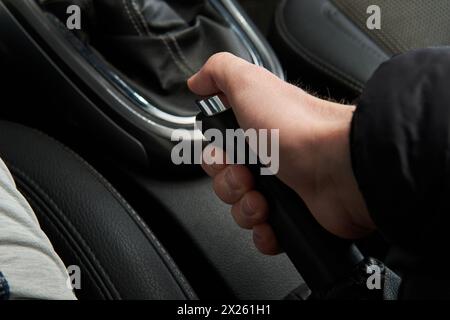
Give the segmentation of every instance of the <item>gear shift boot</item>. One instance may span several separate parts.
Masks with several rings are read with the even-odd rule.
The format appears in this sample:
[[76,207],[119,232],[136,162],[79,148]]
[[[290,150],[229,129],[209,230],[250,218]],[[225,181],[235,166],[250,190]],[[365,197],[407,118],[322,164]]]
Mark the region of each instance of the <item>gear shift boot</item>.
[[[187,79],[201,68],[210,56],[219,52],[230,52],[250,62],[265,68],[282,78],[284,74],[278,59],[266,41],[237,2],[232,0],[51,0],[19,1],[5,0],[32,29],[41,44],[71,81],[93,104],[93,110],[77,108],[73,111],[81,118],[92,117],[91,113],[99,114],[100,119],[117,125],[120,136],[129,134],[132,138],[129,144],[142,145],[145,152],[165,164],[175,143],[170,140],[175,129],[187,129],[190,133],[190,139],[197,140],[203,138],[195,126],[197,108],[194,102],[196,98],[187,88]],[[81,30],[68,30],[67,25],[67,7],[77,4],[81,10]],[[99,132],[99,124],[80,121],[85,130]],[[113,135],[110,128],[104,135]]]
[[[98,51],[117,73],[147,99],[167,113],[182,117],[195,116],[197,109],[192,102],[196,99],[189,91],[186,84],[187,79],[197,71],[212,54],[223,51],[230,52],[253,63],[252,57],[248,49],[229,25],[227,21],[221,16],[209,1],[199,0],[145,0],[117,1],[105,0],[87,1],[79,1],[84,15],[82,39]],[[42,3],[47,10],[66,17],[62,4],[74,1],[61,1],[47,0]]]

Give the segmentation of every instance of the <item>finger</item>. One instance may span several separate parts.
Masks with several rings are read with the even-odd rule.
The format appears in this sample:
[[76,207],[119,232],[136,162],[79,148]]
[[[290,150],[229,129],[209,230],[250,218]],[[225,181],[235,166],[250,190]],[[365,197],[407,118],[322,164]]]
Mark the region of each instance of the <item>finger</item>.
[[[220,148],[209,145],[204,150],[202,156],[203,161],[201,165],[203,169],[209,176],[213,178],[220,172],[227,168],[227,156],[225,152]],[[214,161],[211,161],[212,156]]]
[[[280,111],[279,101],[291,95],[290,91],[294,92],[298,95],[299,90],[287,84],[266,69],[252,64],[240,58],[234,56],[228,53],[220,53],[211,57],[200,71],[188,80],[188,85],[191,91],[200,96],[210,96],[218,94],[221,98],[226,97],[223,101],[226,105],[232,107],[240,126],[244,129],[253,128],[266,127],[268,119],[279,117]],[[258,112],[265,109],[264,113]]]
[[223,52],[213,55],[202,68],[202,69],[188,80],[188,86],[193,93],[202,96],[211,96],[220,93],[224,93],[226,96],[231,93],[230,90],[235,79],[236,75],[240,75],[240,72],[232,72],[235,70],[237,71],[242,68],[251,64],[246,61],[231,54]]
[[253,177],[251,173],[245,166],[241,165],[232,165],[217,174],[214,179],[214,189],[218,197],[223,201],[228,204],[233,204],[239,201],[246,193],[252,189],[254,185]]
[[240,201],[234,204],[231,211],[233,217],[236,222],[241,228],[248,229],[253,229],[254,226],[261,224],[267,221],[268,217],[268,205],[265,199],[262,194],[254,190],[251,190],[244,195],[240,200]]
[[258,250],[262,253],[268,255],[276,255],[282,252],[280,248],[273,230],[269,224],[261,224],[253,227],[253,240]]

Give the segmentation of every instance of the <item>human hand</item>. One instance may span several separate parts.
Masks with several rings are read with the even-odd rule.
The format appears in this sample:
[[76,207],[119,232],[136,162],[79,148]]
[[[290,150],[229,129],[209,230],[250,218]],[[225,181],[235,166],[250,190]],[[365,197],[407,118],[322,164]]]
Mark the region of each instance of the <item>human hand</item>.
[[[281,80],[268,71],[227,53],[221,53],[212,56],[202,69],[188,81],[189,88],[196,94],[202,96],[219,95],[227,106],[232,107],[240,126],[244,129],[279,129],[280,139],[280,168],[278,177],[301,196],[315,218],[325,229],[339,237],[350,239],[364,237],[376,228],[371,219],[353,173],[351,165],[349,141],[351,121],[355,107],[325,101],[310,95],[300,89]],[[214,190],[221,200],[232,205],[231,211],[235,220],[241,227],[253,230],[253,236],[256,247],[262,252],[270,255],[279,253],[280,249],[273,231],[267,221],[270,213],[264,196],[254,189],[254,180],[250,172],[245,166],[220,164],[206,165],[202,167],[214,180]]]

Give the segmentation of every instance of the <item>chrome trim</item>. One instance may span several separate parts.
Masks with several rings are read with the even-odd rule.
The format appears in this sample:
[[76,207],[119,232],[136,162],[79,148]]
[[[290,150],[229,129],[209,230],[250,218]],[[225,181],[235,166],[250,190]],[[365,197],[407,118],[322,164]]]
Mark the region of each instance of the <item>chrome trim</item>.
[[[93,53],[84,54],[80,52],[92,66],[108,79],[124,93],[128,98],[136,103],[143,110],[153,116],[164,121],[178,125],[192,125],[195,121],[196,116],[188,117],[183,117],[174,115],[161,110],[140,94],[118,75]],[[86,51],[90,50],[86,46]]]
[[[157,107],[124,80],[93,54],[84,55],[88,62],[92,64],[94,67],[111,81],[121,90],[126,94],[126,96],[140,107],[146,112],[158,119],[168,122],[175,125],[186,125],[194,128],[196,116],[188,117],[183,117],[174,115],[166,112]],[[254,64],[260,66],[264,66],[264,64],[256,49],[252,45],[248,37],[238,27],[236,21],[229,12],[226,7],[221,4],[221,0],[209,0],[214,7],[225,19],[229,24],[232,30],[238,37],[244,45],[251,57]],[[245,19],[241,16],[239,21],[245,21]],[[247,23],[246,27],[251,29]],[[81,53],[86,52],[83,49]]]
[[222,15],[229,24],[232,30],[238,37],[244,45],[249,53],[253,63],[259,66],[264,66],[263,62],[260,56],[251,43],[249,37],[246,36],[244,32],[237,27],[237,21],[235,17],[234,17],[223,3],[223,0],[208,0],[212,5],[218,12],[222,14]]
[[285,80],[285,75],[281,64],[278,59],[271,58],[276,56],[270,47],[265,42],[262,35],[258,32],[256,28],[248,17],[245,17],[243,13],[238,9],[238,5],[235,0],[220,0],[223,6],[241,27],[251,43],[252,43],[255,49],[262,55],[264,64],[268,64],[265,67],[283,80]]
[[216,95],[207,99],[197,101],[197,105],[202,113],[207,116],[212,116],[227,110],[226,106],[223,103],[220,98]]
[[[161,137],[170,139],[174,129],[185,128],[195,132],[196,117],[185,117],[173,115],[162,110],[142,95],[116,73],[104,62],[100,59],[98,55],[85,45],[77,38],[60,25],[58,28],[64,30],[63,34],[63,38],[70,43],[84,60],[107,81],[99,81],[104,86],[106,90],[118,103],[133,115],[148,125],[147,129],[155,133]],[[247,49],[252,59],[254,64],[265,67],[284,80],[284,75],[281,66],[276,58],[272,60],[273,54],[257,33],[252,29],[254,28],[241,13],[233,0],[208,0],[214,7],[226,20]],[[25,0],[23,3],[33,8],[31,14],[36,16],[40,14],[37,5],[34,0]],[[115,88],[129,99],[127,102],[111,89]],[[40,23],[44,23],[44,29],[51,33],[52,31],[50,26],[40,19]],[[57,52],[61,53],[60,49],[67,50],[63,43]],[[144,112],[142,113],[135,110],[136,107]],[[110,83],[112,87],[106,86],[106,82]],[[80,59],[76,58],[77,63],[80,63]],[[194,133],[194,137],[200,136]],[[50,25],[55,26],[54,22]]]

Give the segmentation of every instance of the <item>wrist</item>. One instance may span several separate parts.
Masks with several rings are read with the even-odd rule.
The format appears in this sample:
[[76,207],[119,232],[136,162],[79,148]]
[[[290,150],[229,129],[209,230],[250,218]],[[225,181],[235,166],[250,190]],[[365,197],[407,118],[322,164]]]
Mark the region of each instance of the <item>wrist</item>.
[[318,145],[321,146],[317,161],[320,167],[319,181],[317,185],[319,189],[323,186],[327,193],[331,195],[332,201],[334,208],[329,209],[334,211],[339,219],[338,223],[340,227],[339,235],[349,238],[360,238],[369,234],[376,228],[370,216],[353,171],[351,160],[351,153],[350,136],[353,114],[356,108],[353,106],[342,105],[322,100],[322,110],[326,110],[325,114],[328,114],[325,121],[321,121],[318,132]]

